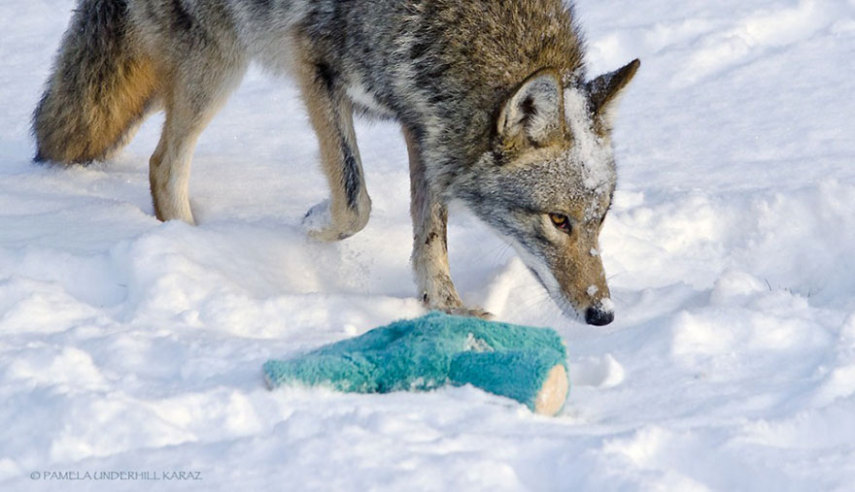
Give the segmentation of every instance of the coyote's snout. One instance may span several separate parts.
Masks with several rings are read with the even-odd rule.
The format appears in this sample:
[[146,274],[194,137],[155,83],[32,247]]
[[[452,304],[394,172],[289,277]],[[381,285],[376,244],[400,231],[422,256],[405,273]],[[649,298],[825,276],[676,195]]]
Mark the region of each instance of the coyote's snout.
[[107,158],[126,144],[145,115],[162,108],[166,114],[162,136],[150,160],[150,183],[156,217],[195,222],[188,197],[190,166],[196,140],[254,60],[274,72],[295,76],[320,144],[320,160],[330,188],[330,199],[311,208],[304,222],[312,238],[339,241],[363,229],[372,208],[353,126],[353,113],[400,121],[408,145],[414,237],[412,261],[420,296],[427,307],[454,313],[485,314],[464,306],[452,282],[448,264],[446,234],[448,200],[459,199],[511,243],[563,311],[598,326],[612,322],[613,312],[599,251],[598,236],[615,188],[616,174],[610,139],[614,101],[639,67],[637,59],[616,72],[587,80],[580,39],[569,7],[561,0],[293,0],[276,2],[240,0],[80,0],[33,120],[38,159],[75,164]]

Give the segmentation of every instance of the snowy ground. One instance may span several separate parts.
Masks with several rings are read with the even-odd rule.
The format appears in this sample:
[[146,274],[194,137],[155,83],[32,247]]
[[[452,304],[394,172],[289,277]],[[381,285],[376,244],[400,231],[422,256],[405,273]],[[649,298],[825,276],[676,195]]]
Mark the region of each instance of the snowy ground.
[[[0,490],[281,490],[851,490],[855,481],[855,108],[852,79],[855,50],[855,0],[579,1],[577,10],[588,37],[591,72],[610,70],[638,56],[644,65],[623,102],[616,130],[620,186],[602,236],[602,250],[617,308],[617,321],[605,328],[586,327],[564,319],[509,249],[466,214],[456,213],[450,227],[452,269],[464,298],[497,314],[503,320],[556,327],[569,345],[573,390],[564,412],[557,418],[538,418],[516,403],[466,387],[429,393],[362,396],[293,389],[269,392],[262,383],[260,364],[358,334],[397,318],[420,315],[408,264],[410,236],[406,155],[398,130],[390,124],[361,125],[358,134],[375,211],[367,230],[341,244],[319,245],[307,241],[298,225],[305,210],[325,196],[315,142],[291,83],[253,71],[198,144],[191,187],[198,228],[153,219],[145,168],[163,120],[154,117],[120,158],[104,165],[64,170],[32,165],[28,121],[73,4],[71,0],[7,0],[0,4],[0,467]],[[151,480],[70,480],[87,472],[147,472]],[[198,472],[202,480],[168,481],[162,472]]]

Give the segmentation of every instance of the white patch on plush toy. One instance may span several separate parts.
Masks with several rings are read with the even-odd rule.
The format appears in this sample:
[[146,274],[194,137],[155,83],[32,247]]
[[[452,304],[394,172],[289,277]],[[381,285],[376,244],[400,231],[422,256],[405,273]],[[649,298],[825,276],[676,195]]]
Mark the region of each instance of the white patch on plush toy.
[[485,341],[483,339],[477,338],[471,332],[467,336],[464,347],[465,351],[482,353],[483,352],[493,352],[493,348]]

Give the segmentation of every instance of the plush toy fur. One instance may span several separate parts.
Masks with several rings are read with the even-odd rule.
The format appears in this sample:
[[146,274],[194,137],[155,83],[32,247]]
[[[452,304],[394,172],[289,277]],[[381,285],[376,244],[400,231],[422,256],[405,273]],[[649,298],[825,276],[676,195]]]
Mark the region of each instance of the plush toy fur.
[[559,336],[552,329],[528,327],[434,312],[416,319],[399,321],[370,331],[358,337],[322,347],[299,357],[285,361],[271,360],[264,365],[266,380],[271,388],[286,384],[325,385],[344,392],[381,393],[396,391],[428,391],[447,384],[460,385],[470,384],[490,392],[517,400],[537,413],[553,415],[561,410],[569,390],[565,348]]

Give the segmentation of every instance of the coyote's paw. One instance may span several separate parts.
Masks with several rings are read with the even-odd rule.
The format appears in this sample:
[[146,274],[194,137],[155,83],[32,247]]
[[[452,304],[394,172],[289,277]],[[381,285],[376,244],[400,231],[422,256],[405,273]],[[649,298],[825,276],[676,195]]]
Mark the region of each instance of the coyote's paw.
[[332,208],[330,200],[324,200],[311,208],[304,217],[302,224],[308,235],[314,239],[327,242],[343,240],[355,234],[365,227],[368,217],[368,210],[370,210],[370,204],[360,209],[363,213],[356,212],[349,209],[343,212],[335,213]]
[[459,316],[471,317],[480,318],[486,320],[490,320],[494,319],[494,315],[491,313],[481,308],[477,307],[471,307],[461,306],[461,307],[450,309],[452,310],[444,310],[446,313]]
[[329,200],[324,200],[311,208],[304,217],[302,224],[308,235],[313,239],[326,242],[339,241],[347,238],[353,235],[357,231],[351,231],[343,230],[334,223]]
[[302,225],[308,235],[314,239],[325,241],[333,241],[338,239],[332,229],[332,217],[330,209],[330,200],[324,200],[309,209],[303,218]]
[[444,295],[439,295],[431,296],[425,292],[421,299],[423,303],[428,309],[442,311],[448,314],[469,317],[475,317],[487,320],[493,319],[494,315],[478,307],[468,307],[464,305],[455,291],[452,285],[451,290],[447,290]]

